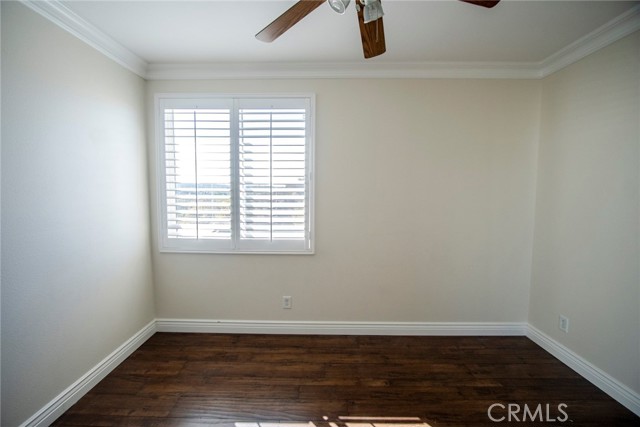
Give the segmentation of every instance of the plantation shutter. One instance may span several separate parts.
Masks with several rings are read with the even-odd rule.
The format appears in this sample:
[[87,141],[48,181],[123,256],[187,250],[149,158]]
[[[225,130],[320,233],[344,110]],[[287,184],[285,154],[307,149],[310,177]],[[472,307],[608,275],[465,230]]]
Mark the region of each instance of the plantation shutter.
[[193,108],[164,108],[164,151],[165,157],[166,223],[168,239],[203,240],[214,240],[227,241],[222,247],[229,246],[232,232],[231,113],[231,106],[214,108],[205,106]]
[[162,152],[164,192],[162,250],[209,252],[311,252],[311,177],[310,98],[300,98],[227,98],[207,100],[179,99],[164,99],[159,102],[162,121]]
[[238,112],[238,163],[239,189],[238,193],[239,225],[239,245],[249,247],[263,245],[272,247],[285,246],[304,248],[308,239],[307,148],[307,133],[308,109],[304,100],[240,100]]

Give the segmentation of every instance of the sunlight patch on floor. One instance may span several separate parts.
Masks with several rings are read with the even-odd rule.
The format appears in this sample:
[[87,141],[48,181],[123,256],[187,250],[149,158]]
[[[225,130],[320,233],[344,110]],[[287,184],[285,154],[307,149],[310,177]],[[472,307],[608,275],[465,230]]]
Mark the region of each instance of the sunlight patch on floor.
[[327,416],[323,417],[324,422],[316,423],[312,421],[304,422],[239,422],[235,423],[235,427],[322,427],[322,424],[327,424],[331,427],[431,427],[428,423],[424,422],[418,417],[379,417],[357,416],[339,416],[337,421],[330,421]]

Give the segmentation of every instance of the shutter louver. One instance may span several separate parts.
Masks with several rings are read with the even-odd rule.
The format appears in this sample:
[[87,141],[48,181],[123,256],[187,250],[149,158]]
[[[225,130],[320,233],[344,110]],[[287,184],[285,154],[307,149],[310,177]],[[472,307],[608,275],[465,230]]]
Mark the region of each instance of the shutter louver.
[[314,96],[218,96],[200,95],[192,97],[175,94],[163,94],[156,97],[157,114],[159,197],[161,214],[160,229],[160,250],[164,252],[227,253],[264,253],[311,254],[314,250],[312,241],[313,213],[313,122]]
[[239,113],[239,215],[240,239],[247,240],[280,241],[289,240],[303,241],[307,238],[306,203],[306,109],[256,108],[240,108]]
[[191,239],[231,239],[231,158],[230,111],[226,109],[164,109],[166,202],[168,238]]

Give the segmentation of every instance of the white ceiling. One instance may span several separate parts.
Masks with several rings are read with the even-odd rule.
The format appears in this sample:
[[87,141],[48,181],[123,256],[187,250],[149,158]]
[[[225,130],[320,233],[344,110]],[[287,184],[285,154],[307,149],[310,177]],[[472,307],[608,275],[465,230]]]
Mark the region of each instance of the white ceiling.
[[93,1],[65,1],[61,3],[149,64],[164,63],[346,63],[362,62],[391,63],[539,63],[638,5],[639,1],[542,1],[502,0],[494,9],[487,9],[453,0],[383,0],[387,54],[364,61],[353,0],[345,15],[338,15],[327,5],[321,6],[273,43],[264,43],[255,39],[254,35],[293,4],[295,0]]

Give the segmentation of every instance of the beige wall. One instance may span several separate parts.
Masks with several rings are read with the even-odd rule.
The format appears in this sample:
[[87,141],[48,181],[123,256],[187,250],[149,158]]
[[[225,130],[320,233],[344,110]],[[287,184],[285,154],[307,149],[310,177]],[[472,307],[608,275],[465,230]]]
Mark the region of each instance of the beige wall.
[[[635,391],[640,393],[640,315],[639,240],[640,52],[640,31],[543,80],[541,133],[538,172],[534,259],[530,303],[530,323]],[[558,317],[561,313],[570,319],[568,335],[558,330]]]
[[[161,318],[268,320],[524,322],[527,318],[533,227],[535,162],[539,108],[539,81],[452,80],[339,80],[197,81],[149,81],[147,101],[152,104],[155,92],[202,92],[235,93],[312,92],[317,94],[316,169],[316,254],[311,256],[209,255],[159,254],[154,243],[157,315]],[[281,295],[293,295],[293,310],[281,310]],[[150,129],[150,152],[154,154],[153,129]]]
[[144,134],[144,82],[66,32],[18,3],[2,2],[2,350],[2,427],[13,427],[23,422],[101,361],[154,318],[149,242],[145,139]]
[[[541,81],[368,79],[145,82],[19,4],[2,2],[2,400],[2,426],[18,426],[154,318],[257,320],[410,321],[423,322],[529,322],[636,391],[640,391],[639,167],[640,157],[640,39],[639,32]],[[316,165],[316,254],[311,256],[158,254],[154,223],[150,250],[146,160],[150,158],[151,218],[156,218],[155,145],[151,106],[155,92],[206,92],[228,93],[312,92],[317,95]],[[570,317],[570,334],[557,331],[558,313]],[[281,295],[293,295],[294,309],[281,310]],[[154,257],[155,292],[152,285],[150,251]],[[145,140],[145,118],[150,128]]]

